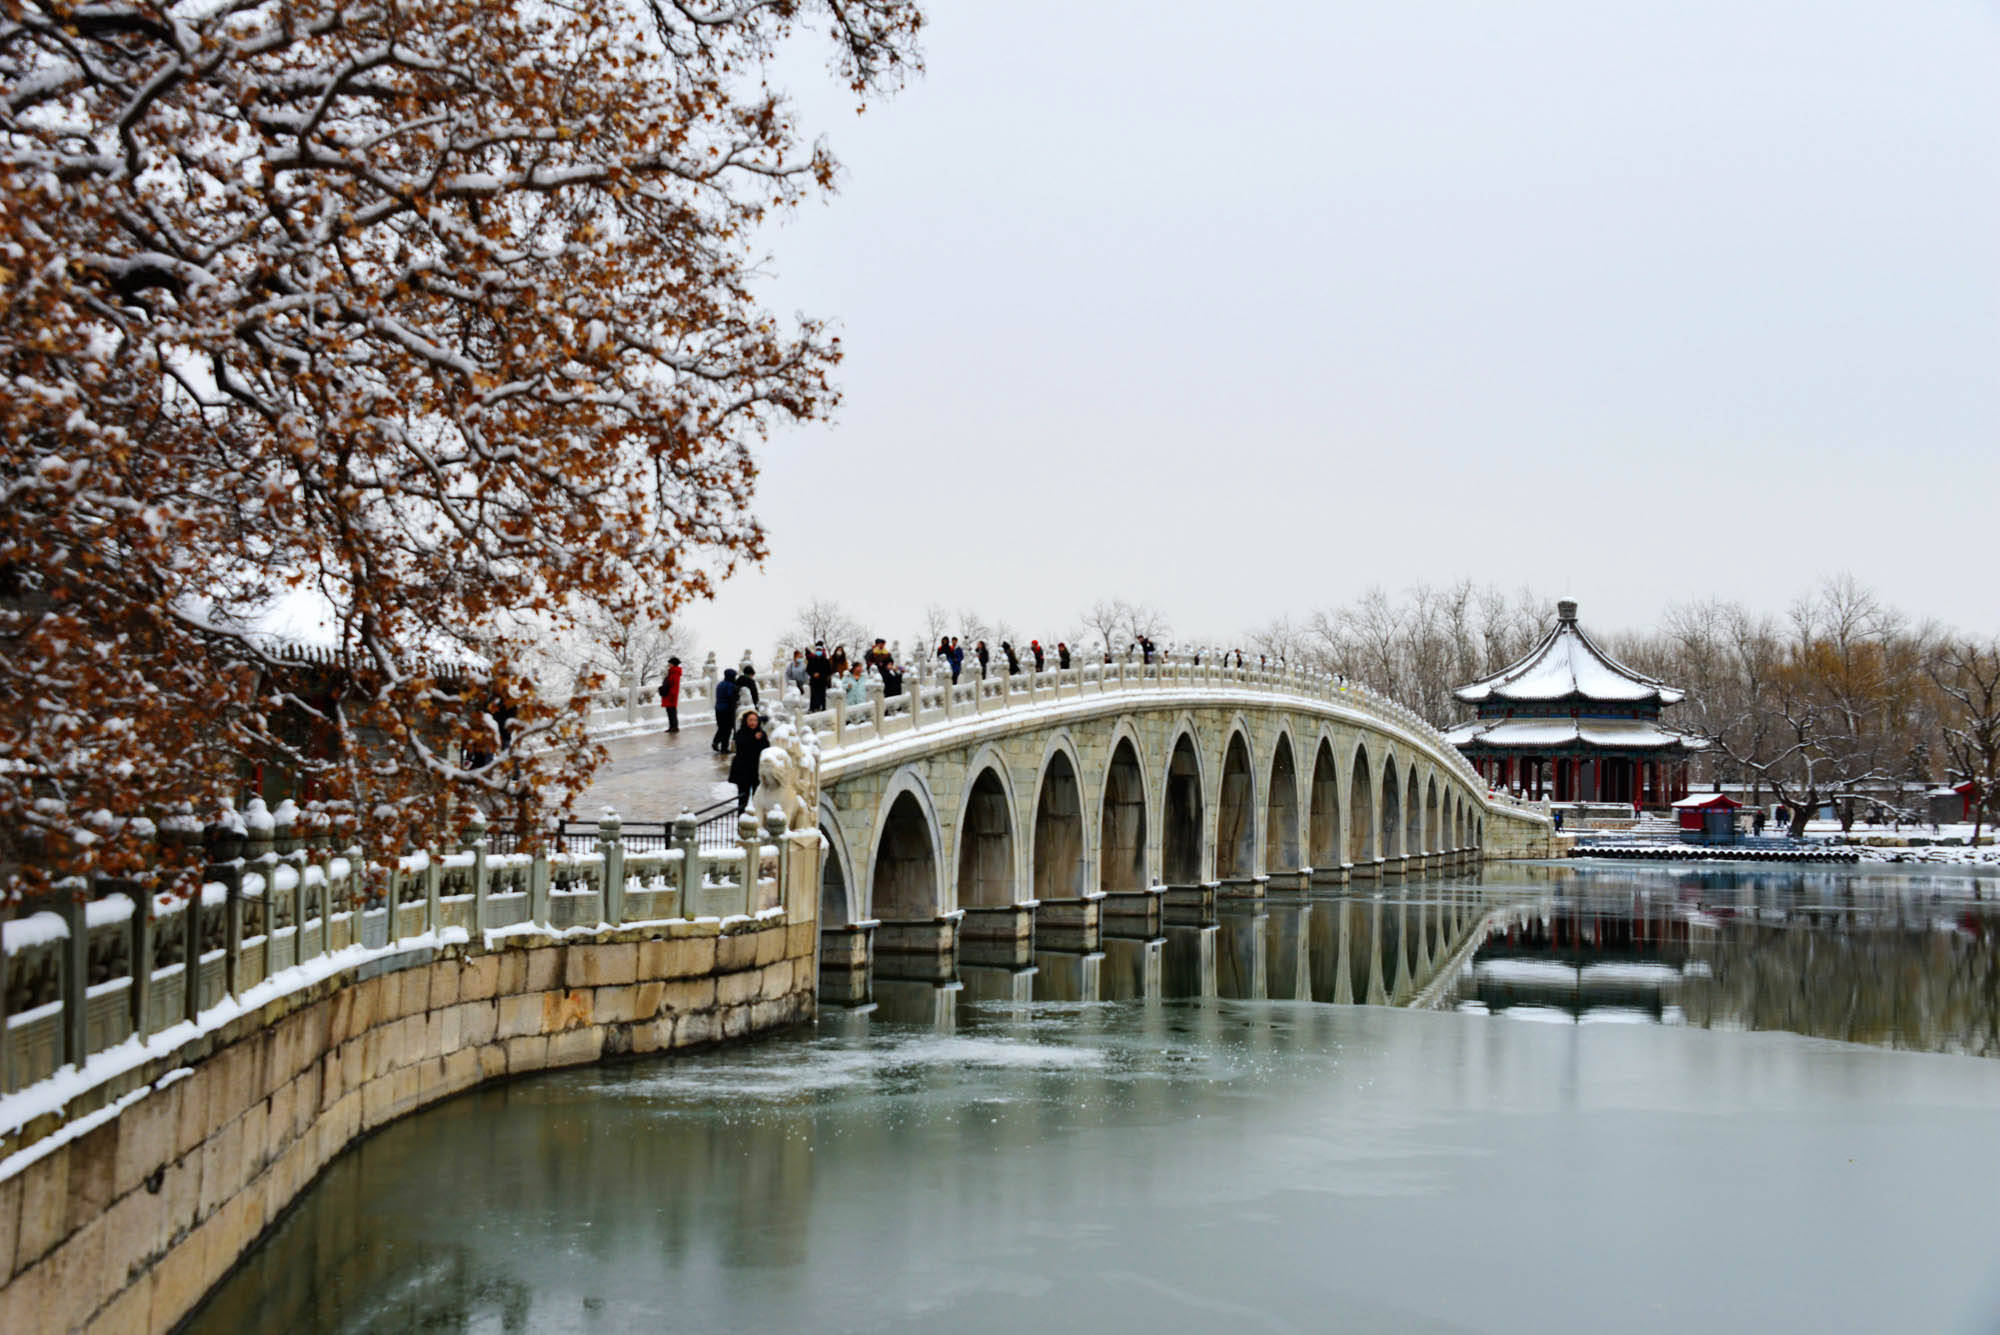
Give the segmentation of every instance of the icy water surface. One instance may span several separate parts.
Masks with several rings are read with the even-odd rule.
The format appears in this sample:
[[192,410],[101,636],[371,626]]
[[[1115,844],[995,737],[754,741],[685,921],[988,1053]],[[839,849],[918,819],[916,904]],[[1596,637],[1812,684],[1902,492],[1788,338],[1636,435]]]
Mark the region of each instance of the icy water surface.
[[[1084,1003],[959,1003],[928,1025],[890,1023],[880,1012],[831,1016],[817,1029],[713,1054],[546,1075],[472,1093],[393,1125],[340,1159],[193,1320],[193,1331],[1362,1331],[1992,1331],[2000,1328],[2000,1257],[1991,1205],[2000,1195],[2000,1061],[1975,1055],[1994,1006],[1966,1000],[1992,951],[1966,880],[1936,888],[1850,876],[1816,890],[1797,881],[1651,882],[1622,867],[1616,883],[1589,869],[1492,891],[1528,894],[1497,920],[1441,1013],[1219,997]],[[1870,1046],[1753,1028],[1789,988],[1797,1015],[1892,1016]],[[1976,981],[1933,985],[1929,1007],[1972,1011],[1897,1029],[1889,1000],[1939,971]]]

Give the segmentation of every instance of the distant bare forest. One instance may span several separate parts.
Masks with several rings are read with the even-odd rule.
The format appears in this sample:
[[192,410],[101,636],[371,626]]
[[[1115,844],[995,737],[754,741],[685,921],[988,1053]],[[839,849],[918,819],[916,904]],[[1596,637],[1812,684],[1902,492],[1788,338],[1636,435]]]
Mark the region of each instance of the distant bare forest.
[[[1706,777],[1760,781],[1781,799],[1812,805],[1866,787],[1875,791],[1892,782],[1973,781],[1990,806],[2000,787],[2000,637],[1974,636],[1911,618],[1850,577],[1837,575],[1800,594],[1782,616],[1756,612],[1732,601],[1705,600],[1673,605],[1650,632],[1612,629],[1617,609],[1583,607],[1579,619],[1601,646],[1629,666],[1687,691],[1687,701],[1668,712],[1669,722],[1715,740],[1703,769]],[[1527,589],[1508,591],[1468,580],[1449,586],[1415,585],[1395,595],[1376,588],[1350,603],[1268,623],[1248,636],[1257,653],[1360,680],[1409,704],[1441,727],[1469,715],[1452,688],[1498,671],[1523,655],[1555,621],[1555,598]]]

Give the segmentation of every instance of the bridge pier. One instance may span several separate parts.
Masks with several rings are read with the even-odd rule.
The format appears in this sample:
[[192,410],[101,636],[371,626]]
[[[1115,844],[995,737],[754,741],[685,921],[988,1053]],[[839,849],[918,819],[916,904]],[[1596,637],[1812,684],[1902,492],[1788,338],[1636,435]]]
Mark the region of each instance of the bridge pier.
[[1165,919],[1165,903],[1168,889],[1161,884],[1142,891],[1107,891],[1102,908],[1102,925],[1105,933],[1128,937],[1151,938],[1159,935]]
[[1168,923],[1184,925],[1207,925],[1216,922],[1217,885],[1212,883],[1198,885],[1166,887],[1163,906]]
[[1350,864],[1343,863],[1337,866],[1326,868],[1310,868],[1306,873],[1310,889],[1314,891],[1332,889],[1344,886],[1350,881]]
[[823,1003],[839,1007],[851,1007],[866,1003],[870,998],[870,979],[873,963],[873,934],[877,924],[871,920],[858,923],[821,927],[818,975],[818,994]]
[[1218,882],[1218,895],[1223,898],[1234,899],[1259,900],[1264,897],[1270,878],[1266,876],[1224,878]]
[[947,982],[955,975],[961,910],[926,920],[882,920],[877,924],[874,934],[875,975],[877,979]]
[[1067,951],[1094,951],[1102,936],[1104,892],[1098,891],[1077,898],[1041,899],[1033,912],[1036,950]]
[[959,957],[963,961],[982,965],[1016,967],[1027,965],[1032,961],[1037,905],[1031,901],[1004,906],[965,908],[959,928]]

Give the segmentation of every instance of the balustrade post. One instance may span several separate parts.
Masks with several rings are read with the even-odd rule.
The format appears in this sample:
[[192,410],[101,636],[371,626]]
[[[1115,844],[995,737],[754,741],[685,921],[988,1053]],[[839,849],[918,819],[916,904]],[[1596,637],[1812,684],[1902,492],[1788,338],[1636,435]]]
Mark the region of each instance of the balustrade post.
[[425,932],[435,933],[439,929],[442,873],[442,853],[428,853],[426,866],[423,872]]
[[878,738],[882,735],[885,721],[885,701],[882,684],[879,677],[869,681],[866,687],[875,733]]
[[545,848],[537,848],[531,859],[528,892],[529,897],[528,914],[529,922],[546,926],[551,924],[550,905],[550,864],[549,851]]
[[624,923],[625,892],[624,875],[624,850],[622,840],[622,823],[615,810],[606,809],[599,822],[598,831],[600,851],[602,857],[601,910],[604,921],[615,927]]
[[944,717],[948,723],[955,715],[955,693],[956,687],[952,680],[948,671],[940,673],[940,684]]
[[921,725],[921,715],[923,683],[920,677],[911,682],[910,677],[915,677],[916,673],[907,673],[905,681],[906,689],[904,693],[908,698],[908,705],[911,731],[917,731]]
[[62,948],[59,984],[62,1003],[61,1029],[65,1061],[80,1068],[87,1057],[88,929],[84,900],[89,891],[88,883],[75,879],[67,879],[57,884],[57,910],[67,926],[67,937]]
[[834,717],[833,722],[833,736],[836,746],[842,742],[846,725],[846,709],[845,688],[837,680],[832,688],[830,701]]
[[225,888],[225,906],[224,981],[226,994],[233,998],[238,994],[240,959],[243,931],[243,907],[241,889],[241,866],[221,865],[211,869],[220,873],[219,879]]
[[627,726],[634,726],[637,721],[638,695],[638,680],[636,672],[627,668],[622,674],[622,685],[624,696],[624,719]]
[[200,966],[202,923],[207,868],[204,863],[202,873],[196,876],[194,887],[182,912],[183,924],[183,1017],[191,1022],[199,1018],[200,1007]]
[[738,841],[743,854],[742,873],[739,879],[743,893],[742,906],[738,911],[748,917],[756,912],[756,889],[761,863],[762,830],[756,810],[747,807],[738,817]]
[[[133,882],[134,909],[130,923],[131,972],[130,1001],[133,1031],[142,1041],[149,1036],[148,1025],[154,947],[153,896],[150,877],[142,875]],[[4,1092],[4,1056],[0,1056],[0,1092]],[[0,1028],[5,1024],[4,1008],[0,1008]],[[0,983],[4,982],[4,967],[0,967]],[[302,926],[296,939],[302,941]]]
[[691,918],[701,886],[701,858],[697,840],[697,823],[693,812],[684,810],[673,822],[672,848],[681,853],[680,875],[680,916]]
[[[473,859],[472,872],[473,911],[472,934],[476,939],[482,937],[489,924],[488,906],[489,890],[486,823],[483,813],[474,807],[468,817],[462,839],[462,847],[472,852]],[[324,929],[322,936],[323,945],[327,938]]]
[[789,889],[789,862],[791,854],[786,817],[780,809],[773,805],[765,814],[763,824],[765,838],[777,848],[777,858],[775,888],[777,904],[782,906]]

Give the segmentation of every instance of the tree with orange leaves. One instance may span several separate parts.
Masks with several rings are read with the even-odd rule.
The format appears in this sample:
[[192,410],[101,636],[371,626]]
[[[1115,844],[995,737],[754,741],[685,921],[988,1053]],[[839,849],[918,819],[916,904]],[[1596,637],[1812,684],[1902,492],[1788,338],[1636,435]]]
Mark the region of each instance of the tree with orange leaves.
[[[820,418],[833,404],[838,343],[816,322],[781,328],[750,292],[751,235],[768,213],[830,187],[835,167],[760,77],[779,44],[804,24],[831,29],[837,66],[859,96],[888,90],[917,62],[914,0],[616,0],[578,7],[511,0],[9,1],[0,28],[0,367],[6,375],[0,517],[0,864],[10,879],[116,869],[146,858],[145,821],[187,802],[198,817],[240,789],[246,761],[269,758],[312,781],[327,818],[377,843],[436,838],[464,798],[510,807],[565,800],[595,763],[576,702],[543,702],[522,678],[523,648],[507,614],[526,611],[541,632],[588,605],[625,622],[661,623],[762,549],[748,446],[775,420]],[[322,687],[301,689],[290,637],[270,632],[269,610],[306,601],[318,611]],[[328,745],[304,746],[277,718],[305,719]]]

